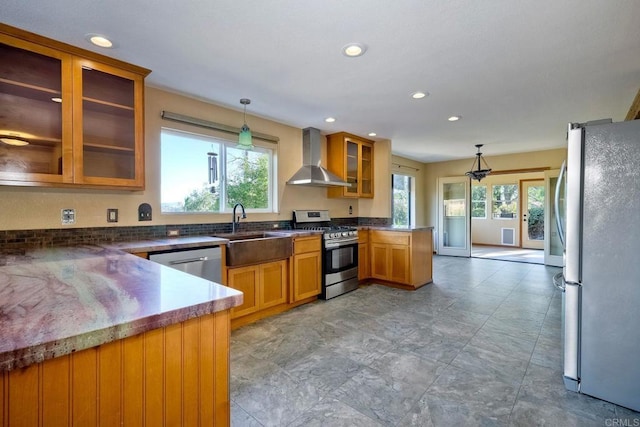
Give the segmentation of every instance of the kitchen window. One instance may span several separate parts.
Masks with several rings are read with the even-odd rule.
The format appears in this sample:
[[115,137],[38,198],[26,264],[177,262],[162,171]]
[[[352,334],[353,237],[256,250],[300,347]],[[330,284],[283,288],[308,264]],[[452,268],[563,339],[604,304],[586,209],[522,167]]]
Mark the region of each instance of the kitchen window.
[[487,215],[486,213],[487,195],[487,185],[473,185],[471,193],[471,202],[472,218],[479,219],[486,219]]
[[504,184],[502,185],[492,185],[492,208],[493,218],[498,219],[511,219],[516,217],[518,206],[518,184]]
[[161,129],[161,208],[163,213],[216,213],[231,212],[235,203],[242,203],[247,211],[258,212],[273,212],[275,203],[275,169],[276,155],[273,149],[256,145],[252,150],[242,150],[235,147],[235,142],[203,135],[168,129]]
[[414,198],[413,195],[413,182],[414,178],[412,176],[396,174],[392,174],[392,222],[394,226],[398,226],[409,227],[413,225]]

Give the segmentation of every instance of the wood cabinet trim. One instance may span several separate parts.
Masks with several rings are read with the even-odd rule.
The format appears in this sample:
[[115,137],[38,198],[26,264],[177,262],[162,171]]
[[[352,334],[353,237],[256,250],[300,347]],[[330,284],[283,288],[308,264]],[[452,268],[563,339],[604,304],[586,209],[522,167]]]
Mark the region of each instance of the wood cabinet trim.
[[151,70],[116,59],[58,41],[21,29],[0,23],[0,34],[4,34],[59,51],[73,55],[80,56],[119,68],[128,70],[142,76],[148,75]]

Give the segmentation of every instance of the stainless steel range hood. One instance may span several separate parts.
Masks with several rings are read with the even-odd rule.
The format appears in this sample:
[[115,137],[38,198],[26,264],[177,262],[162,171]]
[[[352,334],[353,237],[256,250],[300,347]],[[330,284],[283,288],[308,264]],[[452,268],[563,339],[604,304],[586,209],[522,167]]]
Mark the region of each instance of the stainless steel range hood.
[[287,182],[287,184],[295,185],[318,186],[326,187],[329,186],[335,186],[350,187],[351,185],[333,173],[325,169],[321,165],[321,137],[320,132],[317,128],[308,127],[303,130],[303,165]]

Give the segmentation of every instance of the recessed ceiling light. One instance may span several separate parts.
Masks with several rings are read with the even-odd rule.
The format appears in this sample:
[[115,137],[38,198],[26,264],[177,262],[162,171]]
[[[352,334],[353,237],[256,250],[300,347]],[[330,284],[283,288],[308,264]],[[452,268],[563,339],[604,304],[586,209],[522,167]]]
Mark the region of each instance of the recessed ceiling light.
[[421,99],[427,96],[428,96],[428,92],[424,92],[418,91],[419,92],[415,92],[410,96],[415,99]]
[[457,121],[461,119],[461,116],[455,116],[455,115],[450,117],[449,116],[448,121],[453,122]]
[[62,98],[58,97],[53,97],[52,96],[51,101],[58,103],[62,103]]
[[99,47],[105,48],[109,48],[113,47],[113,42],[109,40],[109,39],[102,35],[96,34],[87,34],[86,37],[91,43]]
[[378,135],[374,132],[370,132],[368,135],[368,136],[373,137],[377,136]]
[[325,122],[330,123],[332,123],[336,121],[336,119],[332,117],[327,117],[325,120]]
[[344,55],[345,55],[349,57],[356,57],[360,56],[364,54],[366,50],[366,46],[362,44],[358,43],[350,43],[346,45],[345,45],[342,50]]

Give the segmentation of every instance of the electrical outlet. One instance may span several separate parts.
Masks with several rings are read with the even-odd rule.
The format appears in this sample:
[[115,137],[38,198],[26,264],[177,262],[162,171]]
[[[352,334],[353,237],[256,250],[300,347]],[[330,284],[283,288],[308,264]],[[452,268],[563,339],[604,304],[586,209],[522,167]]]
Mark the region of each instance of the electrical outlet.
[[61,221],[62,225],[68,225],[75,224],[75,209],[62,209],[61,212]]
[[152,219],[152,209],[150,205],[146,203],[143,203],[139,205],[138,210],[138,220],[141,221],[151,221]]
[[171,230],[167,230],[167,236],[170,237],[176,237],[180,235],[179,229],[169,229]]
[[107,222],[118,222],[118,209],[107,209]]

